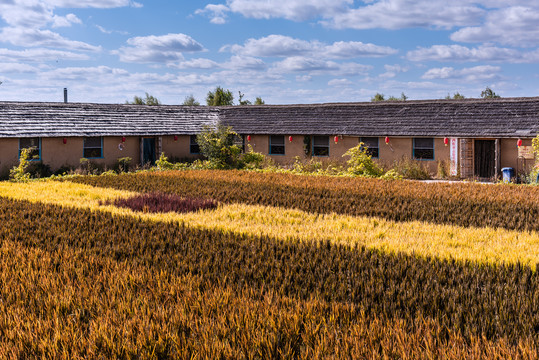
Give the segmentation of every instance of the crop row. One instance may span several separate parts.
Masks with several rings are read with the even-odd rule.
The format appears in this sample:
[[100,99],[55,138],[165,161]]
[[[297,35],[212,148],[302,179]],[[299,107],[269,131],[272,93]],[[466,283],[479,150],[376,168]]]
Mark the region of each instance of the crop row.
[[[165,306],[171,298],[183,296],[173,286],[153,285],[145,281],[130,280],[130,274],[125,276],[126,282],[120,288],[125,293],[121,299],[111,298],[108,289],[112,286],[102,280],[86,279],[104,270],[99,258],[107,262],[113,277],[116,268],[157,277],[172,283],[184,277],[199,279],[197,290],[228,289],[235,294],[247,293],[249,298],[264,302],[267,295],[307,302],[311,301],[348,306],[353,317],[360,313],[366,320],[403,321],[403,327],[412,333],[418,331],[426,319],[440,328],[436,341],[445,343],[455,336],[462,336],[467,341],[483,338],[487,341],[504,341],[515,346],[522,341],[539,342],[539,274],[524,265],[484,266],[467,262],[443,261],[400,254],[388,254],[359,247],[335,245],[328,241],[319,242],[283,241],[264,236],[242,236],[228,232],[194,229],[167,223],[144,222],[132,217],[118,216],[88,210],[72,209],[0,198],[0,236],[2,244],[17,243],[24,249],[36,249],[54,257],[50,266],[64,277],[63,283],[71,285],[66,292],[82,292],[93,300],[93,306],[43,303],[50,293],[46,288],[47,281],[54,282],[54,273],[44,279],[26,273],[23,266],[18,273],[2,279],[2,307],[0,326],[9,339],[17,338],[18,334],[9,332],[9,324],[13,323],[10,307],[23,305],[27,314],[20,313],[21,321],[30,329],[40,325],[32,320],[46,316],[52,321],[60,316],[67,324],[73,320],[72,326],[87,326],[74,335],[79,337],[103,325],[93,318],[116,316],[119,310],[132,318],[152,316],[136,307],[138,294],[142,293],[157,303],[155,316],[165,316],[159,306]],[[29,276],[35,283],[33,292],[23,291],[17,279]],[[148,342],[165,339],[155,327],[146,334]],[[180,339],[166,341],[164,351],[169,351]],[[198,316],[213,317],[215,313],[205,313],[200,309],[192,308]],[[181,323],[176,329],[183,337],[188,325]],[[100,346],[113,346],[114,336],[108,343],[101,341]],[[99,306],[105,302],[111,308],[104,312]],[[63,253],[73,253],[72,257],[63,259]],[[146,331],[141,322],[136,329]],[[323,312],[314,314],[320,318],[326,316]],[[297,342],[294,352],[303,348]],[[305,332],[300,328],[296,331],[302,336]],[[275,325],[274,333],[282,331]],[[84,265],[76,271],[78,264]]]
[[441,258],[467,260],[483,263],[522,263],[534,269],[539,260],[539,233],[502,229],[461,227],[452,225],[431,224],[423,222],[395,222],[382,219],[347,215],[310,213],[295,209],[276,208],[268,206],[237,204],[222,204],[213,210],[190,213],[179,213],[175,212],[161,213],[139,212],[113,206],[99,205],[106,203],[120,202],[126,199],[137,198],[138,194],[122,190],[106,189],[77,183],[50,181],[20,183],[0,182],[0,196],[69,207],[98,210],[119,215],[127,215],[146,220],[170,223],[184,223],[188,226],[251,235],[263,235],[280,239],[297,239],[305,241],[329,240],[334,243],[352,246],[361,245],[386,251],[400,252]]
[[85,177],[75,177],[71,181],[98,186],[142,192],[150,192],[157,191],[177,194],[182,196],[208,198],[227,203],[240,203],[300,209],[308,212],[319,213],[333,213],[360,216],[373,216],[396,221],[409,221],[416,220],[442,224],[450,224],[465,226],[502,228],[518,230],[539,230],[539,187],[519,187],[503,185],[492,186],[477,184],[429,184],[407,181],[388,181],[376,179],[317,177],[298,176],[287,174],[268,174],[227,171],[184,171],[176,172],[127,174],[117,176]]
[[539,355],[536,342],[530,338],[521,340],[517,346],[502,340],[490,341],[480,338],[466,339],[443,329],[432,320],[421,319],[413,332],[402,320],[368,319],[350,305],[313,300],[303,301],[249,289],[239,292],[204,282],[201,278],[188,275],[176,277],[164,272],[154,271],[151,266],[137,265],[130,261],[118,262],[113,259],[93,256],[79,250],[64,248],[52,252],[3,240],[0,256],[0,359],[50,358],[55,359],[76,359],[99,358],[116,359],[139,358],[147,359],[284,358],[310,359],[389,358],[497,359],[512,358],[534,359]]

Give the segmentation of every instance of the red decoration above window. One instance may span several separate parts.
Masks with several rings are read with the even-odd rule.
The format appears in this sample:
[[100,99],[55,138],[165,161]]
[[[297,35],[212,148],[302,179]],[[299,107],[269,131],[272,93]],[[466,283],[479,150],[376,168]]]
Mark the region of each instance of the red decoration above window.
[[122,137],[122,142],[125,142],[126,141],[126,137]]
[[247,135],[247,141],[251,142],[249,141],[251,141],[251,136],[249,135]]
[[288,138],[291,143],[293,141],[293,137],[292,136],[288,136],[290,137]]
[[335,144],[337,144],[339,140],[339,137],[337,136],[335,136],[334,139]]
[[520,139],[517,140],[517,145],[518,147],[522,146],[522,140]]
[[174,135],[174,141],[177,141],[178,140],[178,136],[176,135]]
[[385,143],[386,145],[389,144],[389,137],[385,137]]
[[449,142],[449,140],[446,136],[444,139],[444,145],[447,146]]
[[63,138],[63,144],[66,144],[67,142],[67,138]]

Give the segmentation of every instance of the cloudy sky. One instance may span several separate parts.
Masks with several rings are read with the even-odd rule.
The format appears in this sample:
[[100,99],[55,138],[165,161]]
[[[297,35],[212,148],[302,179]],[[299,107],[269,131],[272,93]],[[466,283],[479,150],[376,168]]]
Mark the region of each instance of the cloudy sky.
[[468,97],[477,97],[488,86],[504,97],[539,96],[539,3],[535,0],[363,0],[46,0],[0,0],[0,100],[27,101],[63,101],[63,87],[69,88],[69,100],[75,102],[121,103],[148,92],[167,104],[180,104],[191,93],[203,104],[208,91],[218,86],[230,89],[237,99],[239,90],[251,101],[259,95],[269,104],[367,101],[377,92],[398,97],[403,92],[411,99],[442,98],[457,91]]

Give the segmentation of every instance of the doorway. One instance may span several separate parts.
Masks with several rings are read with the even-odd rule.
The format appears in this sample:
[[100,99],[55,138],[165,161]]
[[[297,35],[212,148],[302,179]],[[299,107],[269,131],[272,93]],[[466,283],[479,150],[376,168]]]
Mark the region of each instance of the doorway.
[[475,140],[474,149],[474,170],[475,176],[482,178],[493,178],[495,175],[495,167],[496,151],[495,140]]
[[148,163],[153,166],[155,164],[156,158],[156,153],[155,138],[143,138],[143,165],[148,164]]

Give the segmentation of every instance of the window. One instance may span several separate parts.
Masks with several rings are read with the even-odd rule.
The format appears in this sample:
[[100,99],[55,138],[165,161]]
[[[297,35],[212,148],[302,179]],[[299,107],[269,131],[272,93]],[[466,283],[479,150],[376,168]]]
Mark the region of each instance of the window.
[[329,136],[314,136],[313,143],[313,155],[316,156],[329,156]]
[[22,149],[31,149],[31,151],[29,155],[29,160],[41,160],[41,140],[38,136],[33,138],[23,138],[19,139],[19,158]]
[[413,138],[413,156],[415,159],[428,160],[434,160],[434,138]]
[[271,135],[270,138],[269,150],[269,154],[274,155],[285,155],[285,137],[282,135]]
[[245,151],[245,140],[244,135],[235,135],[233,140],[233,144],[240,148],[242,153],[246,152]]
[[197,142],[197,135],[191,135],[190,138],[190,153],[193,154],[200,154],[200,148]]
[[103,146],[102,137],[85,137],[84,139],[83,150],[83,157],[88,159],[89,158],[102,158],[103,156],[103,152],[102,150]]
[[363,147],[366,148],[366,153],[370,155],[371,157],[375,158],[379,158],[379,138],[377,137],[361,137],[359,141],[363,143]]

